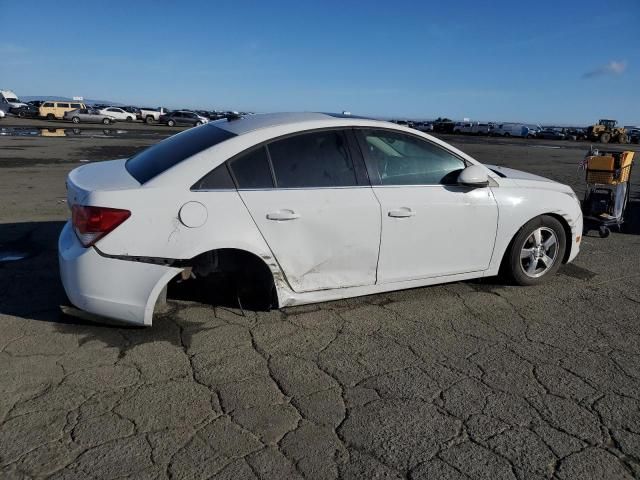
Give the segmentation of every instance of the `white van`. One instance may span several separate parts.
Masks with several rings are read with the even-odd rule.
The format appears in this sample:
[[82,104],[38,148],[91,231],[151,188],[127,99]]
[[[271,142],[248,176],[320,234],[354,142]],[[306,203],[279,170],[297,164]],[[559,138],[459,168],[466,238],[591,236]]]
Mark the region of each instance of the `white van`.
[[9,112],[11,108],[16,108],[26,106],[26,104],[20,101],[17,96],[13,91],[9,90],[0,90],[0,109],[4,110],[5,112]]
[[535,137],[536,131],[528,126],[523,124],[513,123],[504,123],[499,125],[491,131],[491,134],[495,136],[512,137],[532,138]]

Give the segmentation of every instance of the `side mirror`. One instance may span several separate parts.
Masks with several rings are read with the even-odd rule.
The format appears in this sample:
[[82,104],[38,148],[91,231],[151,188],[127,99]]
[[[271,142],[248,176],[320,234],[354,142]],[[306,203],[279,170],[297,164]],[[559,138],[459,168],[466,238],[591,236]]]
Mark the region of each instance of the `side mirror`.
[[466,186],[475,187],[485,187],[489,185],[489,178],[486,170],[484,167],[477,165],[472,165],[467,167],[461,171],[458,177],[458,184]]

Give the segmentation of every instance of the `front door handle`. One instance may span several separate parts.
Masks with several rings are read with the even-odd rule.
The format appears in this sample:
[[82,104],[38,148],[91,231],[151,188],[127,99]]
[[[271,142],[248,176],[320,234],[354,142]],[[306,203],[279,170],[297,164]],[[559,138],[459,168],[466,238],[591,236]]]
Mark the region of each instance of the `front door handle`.
[[411,217],[415,215],[415,211],[414,211],[407,207],[403,207],[401,208],[389,211],[388,214],[389,217],[400,218],[406,218]]
[[277,221],[283,221],[294,220],[300,218],[300,214],[296,213],[292,210],[288,209],[283,209],[276,212],[267,213],[266,217],[267,219]]

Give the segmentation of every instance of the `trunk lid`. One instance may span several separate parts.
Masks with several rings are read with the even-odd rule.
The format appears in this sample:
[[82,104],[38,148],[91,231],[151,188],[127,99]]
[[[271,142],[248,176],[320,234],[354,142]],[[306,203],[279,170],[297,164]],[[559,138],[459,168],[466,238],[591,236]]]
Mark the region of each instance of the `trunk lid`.
[[115,191],[139,188],[141,184],[129,174],[125,167],[126,159],[121,159],[84,165],[73,170],[68,175],[66,183],[67,187],[67,202],[70,209],[76,204],[83,205],[87,204],[88,198],[92,192],[101,191]]

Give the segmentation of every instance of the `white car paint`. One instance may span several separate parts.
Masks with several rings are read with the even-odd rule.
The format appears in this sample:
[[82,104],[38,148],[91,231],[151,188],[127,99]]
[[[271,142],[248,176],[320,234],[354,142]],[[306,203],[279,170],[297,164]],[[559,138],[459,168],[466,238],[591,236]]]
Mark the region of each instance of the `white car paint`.
[[126,111],[118,107],[108,107],[98,110],[101,114],[109,116],[115,118],[116,120],[127,121],[127,120],[132,121],[136,119],[136,115],[132,113]]
[[[177,135],[214,126],[238,135],[198,152],[141,185],[126,171],[124,159],[85,165],[72,171],[67,180],[69,205],[90,205],[131,210],[131,217],[92,246],[84,249],[69,222],[65,227],[59,240],[59,260],[63,284],[72,303],[85,311],[135,324],[151,325],[154,305],[166,284],[188,266],[189,259],[213,250],[231,248],[249,252],[265,262],[273,276],[280,307],[495,275],[512,238],[526,222],[545,213],[564,218],[571,232],[567,238],[568,262],[577,256],[583,221],[576,196],[569,187],[543,178],[495,166],[500,175],[447,143],[410,128],[379,121],[308,113],[255,115],[234,121],[221,120]],[[472,166],[473,177],[485,174],[490,184],[484,187],[444,186],[367,186],[331,188],[191,191],[192,185],[223,162],[257,144],[292,133],[320,129],[353,127],[383,128],[420,137],[455,154]],[[149,263],[151,259],[170,259],[178,263]]]

